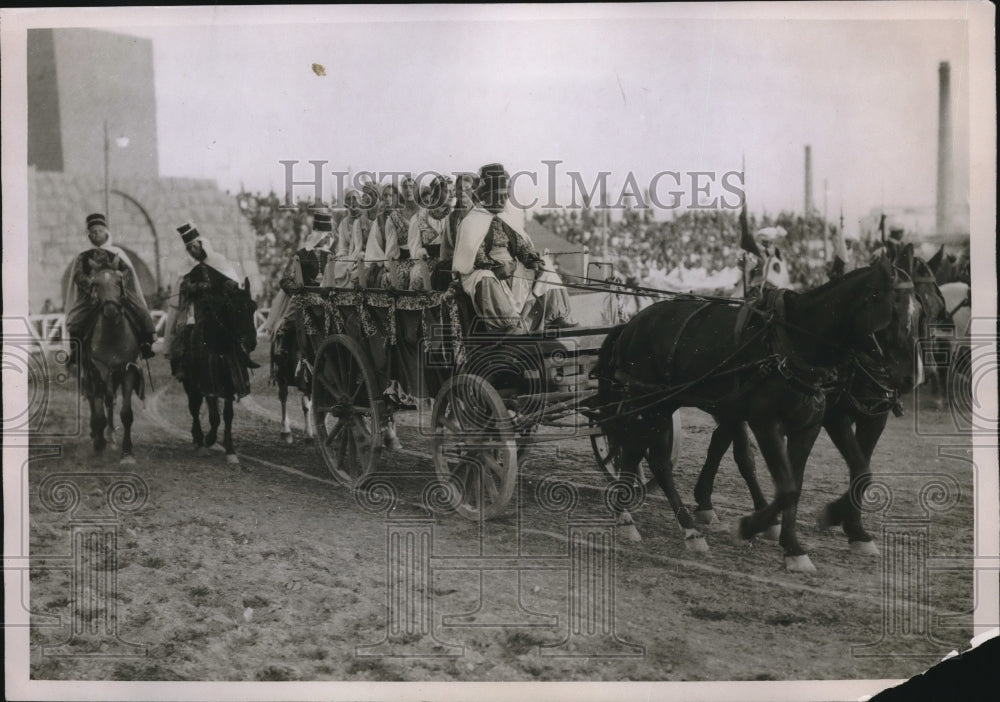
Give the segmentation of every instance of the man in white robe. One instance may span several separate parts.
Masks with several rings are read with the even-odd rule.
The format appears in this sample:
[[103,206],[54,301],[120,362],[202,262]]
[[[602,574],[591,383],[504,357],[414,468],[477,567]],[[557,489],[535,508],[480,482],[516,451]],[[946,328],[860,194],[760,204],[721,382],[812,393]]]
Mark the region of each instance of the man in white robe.
[[87,234],[92,246],[74,259],[64,295],[65,323],[70,338],[78,342],[72,345],[70,363],[75,363],[77,351],[91,327],[97,309],[88,295],[89,280],[96,271],[106,268],[111,268],[122,272],[124,286],[123,307],[140,343],[140,352],[143,358],[151,358],[154,354],[151,347],[155,337],[155,323],[150,314],[133,265],[126,253],[121,249],[113,245],[105,216],[96,212],[86,217]]
[[569,318],[568,295],[552,265],[536,252],[530,238],[510,212],[505,211],[508,198],[509,176],[501,164],[489,164],[480,169],[472,210],[461,220],[452,267],[459,275],[463,290],[470,296],[476,314],[487,328],[507,332],[533,331],[543,326],[553,328],[576,326]]

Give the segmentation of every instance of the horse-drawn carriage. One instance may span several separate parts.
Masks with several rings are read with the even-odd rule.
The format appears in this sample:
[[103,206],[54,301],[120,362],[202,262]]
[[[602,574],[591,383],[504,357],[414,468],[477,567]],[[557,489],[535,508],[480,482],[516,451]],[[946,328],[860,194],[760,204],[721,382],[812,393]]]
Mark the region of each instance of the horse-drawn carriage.
[[[617,456],[610,450],[594,410],[598,382],[590,374],[610,327],[558,329],[529,334],[497,334],[482,329],[462,291],[407,291],[304,287],[293,300],[308,350],[304,356],[312,371],[303,388],[311,387],[311,415],[322,457],[334,478],[352,489],[377,469],[384,446],[383,435],[396,414],[409,408],[431,408],[420,416],[420,426],[429,435],[437,478],[453,486],[455,511],[469,519],[487,519],[501,514],[514,492],[519,462],[535,444],[588,436],[599,468],[610,480],[620,477]],[[674,421],[674,458],[679,421]]]

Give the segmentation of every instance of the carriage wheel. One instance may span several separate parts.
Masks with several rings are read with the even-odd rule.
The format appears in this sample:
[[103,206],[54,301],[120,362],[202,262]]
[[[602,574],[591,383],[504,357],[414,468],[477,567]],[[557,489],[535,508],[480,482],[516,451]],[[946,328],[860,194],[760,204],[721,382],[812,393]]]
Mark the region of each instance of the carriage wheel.
[[380,399],[371,363],[355,339],[342,335],[334,335],[325,341],[317,352],[312,385],[312,414],[318,443],[325,462],[332,476],[347,487],[353,488],[377,466],[382,448]]
[[[606,478],[611,481],[620,479],[621,474],[620,457],[620,448],[616,448],[612,454],[606,434],[599,434],[590,436],[592,449],[599,469]],[[679,412],[674,412],[672,419],[670,459],[672,464],[676,467],[679,454],[681,423]],[[656,481],[649,467],[648,456],[638,466],[638,476],[644,487],[648,488]],[[595,418],[590,418],[590,428],[599,427],[599,422]]]
[[450,483],[456,491],[453,502],[459,515],[471,520],[490,519],[500,514],[513,495],[517,470],[517,448],[510,416],[500,396],[490,383],[478,375],[460,374],[447,379],[437,395],[432,412],[434,435],[432,442],[434,466],[440,480]]

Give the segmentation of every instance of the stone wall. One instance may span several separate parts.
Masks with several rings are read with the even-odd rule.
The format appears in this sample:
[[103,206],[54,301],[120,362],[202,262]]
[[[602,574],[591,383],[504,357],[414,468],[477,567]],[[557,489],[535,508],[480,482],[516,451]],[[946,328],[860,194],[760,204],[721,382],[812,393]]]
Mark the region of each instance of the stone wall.
[[[149,269],[152,281],[158,281],[161,291],[176,290],[177,272],[188,258],[175,228],[190,220],[217,250],[239,266],[251,282],[251,289],[255,294],[260,288],[254,235],[237,205],[235,196],[222,191],[210,180],[181,178],[117,179],[110,180],[109,225],[114,243],[128,249]],[[29,311],[40,312],[47,298],[57,309],[63,305],[62,278],[75,256],[90,245],[86,237],[85,220],[87,213],[104,211],[104,184],[102,175],[74,175],[57,172],[42,172],[30,167],[28,176],[29,216]],[[157,292],[147,279],[144,283],[144,294],[153,299]]]

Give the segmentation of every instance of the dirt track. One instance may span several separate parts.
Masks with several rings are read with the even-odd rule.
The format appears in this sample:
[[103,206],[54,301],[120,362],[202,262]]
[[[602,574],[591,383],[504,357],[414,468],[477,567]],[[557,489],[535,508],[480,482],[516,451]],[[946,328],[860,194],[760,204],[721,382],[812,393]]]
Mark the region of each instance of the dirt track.
[[[730,457],[725,460],[716,484],[719,524],[708,528],[709,554],[689,554],[662,495],[653,492],[635,515],[643,542],[616,542],[613,621],[623,657],[610,657],[609,643],[578,643],[571,658],[542,655],[567,635],[568,575],[565,569],[524,571],[518,589],[516,572],[436,570],[431,577],[433,636],[401,641],[412,650],[455,653],[438,659],[359,656],[357,647],[380,642],[386,630],[386,532],[392,519],[417,515],[424,477],[431,478],[427,442],[408,421],[399,431],[407,452],[383,455],[382,467],[393,473],[400,501],[389,515],[364,507],[330,479],[315,447],[303,443],[300,430],[292,447],[279,443],[276,394],[258,370],[251,398],[237,406],[235,436],[244,471],[226,464],[221,454],[197,456],[190,446],[185,398],[157,358],[156,392],[136,414],[137,466],[118,467],[117,448],[96,456],[85,436],[62,441],[62,455],[30,463],[31,555],[40,558],[69,553],[70,518],[39,501],[40,484],[53,473],[132,472],[149,488],[144,507],[117,520],[118,558],[84,566],[97,572],[110,567],[117,574],[116,607],[120,638],[147,647],[138,658],[77,659],[42,656],[39,646],[65,642],[74,610],[69,570],[32,567],[31,610],[39,615],[59,615],[62,626],[32,630],[32,677],[41,679],[192,680],[769,680],[910,677],[971,638],[972,571],[932,571],[928,576],[930,610],[913,609],[917,632],[925,621],[939,646],[914,635],[892,638],[880,657],[853,656],[851,647],[879,640],[883,626],[882,560],[852,557],[840,532],[820,533],[813,525],[821,507],[847,488],[847,468],[825,435],[821,435],[808,465],[799,516],[801,537],[819,571],[810,576],[785,573],[777,544],[761,540],[748,547],[730,534],[735,521],[749,510],[749,498]],[[588,440],[577,438],[536,450],[523,466],[520,489],[504,517],[487,523],[480,535],[477,525],[454,516],[438,516],[433,531],[434,556],[507,555],[565,557],[568,513],[542,508],[535,490],[543,479],[558,472],[578,486],[578,501],[571,515],[606,516]],[[947,431],[953,420],[925,403],[916,433],[912,403],[903,419],[892,419],[875,455],[874,468],[893,492],[890,513],[866,513],[868,531],[880,535],[885,520],[923,516],[918,495],[932,473],[953,477],[960,489],[956,502],[927,521],[930,558],[971,556],[973,526],[971,462],[938,456],[938,445],[969,447],[968,437],[930,438],[922,434]],[[706,415],[686,411],[678,474],[682,497],[688,502],[713,423]],[[49,421],[68,428],[75,412],[75,385],[55,389],[49,403]],[[503,627],[482,626],[490,608],[478,615],[449,617],[475,611],[481,600],[509,623]],[[70,647],[83,653],[96,644],[85,638]],[[84,619],[104,616],[103,604]]]

